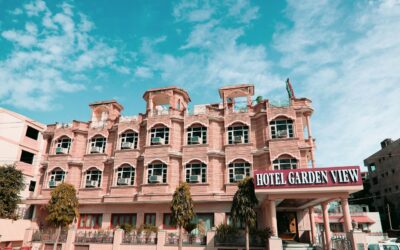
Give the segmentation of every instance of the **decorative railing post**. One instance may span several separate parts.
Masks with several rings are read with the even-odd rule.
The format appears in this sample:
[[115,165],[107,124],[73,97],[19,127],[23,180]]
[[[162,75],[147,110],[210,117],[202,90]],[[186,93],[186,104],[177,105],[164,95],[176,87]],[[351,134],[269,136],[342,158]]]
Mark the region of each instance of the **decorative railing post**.
[[168,232],[164,231],[158,231],[157,234],[157,248],[161,248],[159,249],[163,248],[164,245],[166,240],[166,233]]
[[215,238],[216,232],[211,230],[209,231],[207,231],[206,238],[206,244],[207,248],[208,248],[212,249],[215,245]]
[[124,231],[121,229],[116,229],[114,232],[113,244],[113,248],[111,249],[115,250],[119,250],[121,243],[122,245],[123,234],[124,236]]

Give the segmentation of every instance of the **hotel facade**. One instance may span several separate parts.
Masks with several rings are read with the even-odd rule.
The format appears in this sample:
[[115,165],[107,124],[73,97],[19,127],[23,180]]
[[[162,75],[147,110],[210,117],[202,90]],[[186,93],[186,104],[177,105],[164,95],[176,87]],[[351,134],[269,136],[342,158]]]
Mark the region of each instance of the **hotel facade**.
[[92,115],[88,122],[77,121],[67,124],[49,124],[44,133],[45,146],[43,159],[41,163],[39,184],[27,203],[35,206],[33,220],[38,228],[46,227],[44,208],[54,187],[63,182],[73,184],[78,191],[80,218],[74,223],[78,230],[112,229],[126,223],[137,225],[151,224],[166,232],[177,231],[170,224],[170,204],[172,195],[179,183],[186,182],[190,185],[197,221],[202,221],[207,231],[230,220],[229,214],[233,197],[237,189],[237,182],[248,176],[254,177],[259,204],[257,208],[257,228],[271,227],[273,235],[269,241],[269,249],[282,249],[282,239],[289,238],[308,243],[315,243],[319,234],[316,230],[313,212],[313,207],[322,205],[325,245],[328,250],[331,243],[331,235],[329,227],[328,202],[337,200],[341,202],[345,232],[351,232],[352,226],[347,198],[349,194],[362,189],[359,167],[315,168],[315,140],[312,135],[311,118],[313,111],[310,99],[292,97],[287,105],[280,106],[259,98],[253,102],[254,86],[244,84],[219,88],[221,101],[215,104],[195,105],[193,109],[189,109],[190,97],[185,90],[175,87],[152,89],[145,92],[143,97],[146,102],[146,112],[131,117],[121,116],[123,108],[116,100],[95,102],[89,105]]

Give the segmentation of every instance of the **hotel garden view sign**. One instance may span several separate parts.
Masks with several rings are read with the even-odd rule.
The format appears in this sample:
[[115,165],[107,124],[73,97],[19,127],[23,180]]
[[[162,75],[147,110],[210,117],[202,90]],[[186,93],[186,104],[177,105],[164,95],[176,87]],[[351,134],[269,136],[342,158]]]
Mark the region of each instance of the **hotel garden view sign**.
[[266,171],[258,170],[254,171],[255,187],[257,189],[269,189],[290,188],[313,187],[322,187],[345,186],[353,186],[362,185],[362,180],[359,166],[350,166],[348,167],[335,167],[325,168],[303,169],[275,170]]

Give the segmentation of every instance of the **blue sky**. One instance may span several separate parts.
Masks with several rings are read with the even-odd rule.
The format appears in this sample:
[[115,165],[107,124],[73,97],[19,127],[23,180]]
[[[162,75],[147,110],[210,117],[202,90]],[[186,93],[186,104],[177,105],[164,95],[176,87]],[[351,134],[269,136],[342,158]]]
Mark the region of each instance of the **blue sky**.
[[275,100],[283,100],[286,96],[284,81],[289,76],[297,96],[312,99],[315,110],[312,120],[314,135],[317,140],[317,162],[319,166],[347,165],[362,164],[362,160],[379,148],[379,142],[387,137],[400,138],[400,35],[400,0],[364,1],[250,1],[243,0],[221,1],[104,1],[22,1],[0,0],[0,105],[44,123],[67,122],[74,119],[87,121],[90,116],[89,103],[97,100],[116,99],[125,107],[124,115],[132,115],[144,111],[145,104],[141,96],[146,89],[171,85],[176,85],[187,89],[194,105],[219,101],[217,89],[222,86],[240,83],[253,83],[256,87],[256,95]]

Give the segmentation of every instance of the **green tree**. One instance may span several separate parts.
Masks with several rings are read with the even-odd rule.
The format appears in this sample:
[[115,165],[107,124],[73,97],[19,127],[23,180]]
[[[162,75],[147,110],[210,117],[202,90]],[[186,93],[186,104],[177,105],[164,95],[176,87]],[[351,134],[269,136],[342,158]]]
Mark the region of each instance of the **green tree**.
[[182,248],[182,227],[190,223],[194,216],[193,205],[193,201],[191,197],[190,188],[187,183],[183,183],[178,187],[177,187],[173,195],[173,198],[171,204],[172,221],[178,226],[179,234],[179,240],[178,249],[181,250]]
[[231,214],[234,225],[235,225],[237,221],[241,221],[245,224],[246,246],[246,250],[249,250],[249,228],[255,226],[256,218],[256,213],[254,209],[257,204],[258,204],[258,200],[255,194],[254,186],[254,182],[253,178],[248,177],[241,181],[238,185],[238,189],[234,196],[231,209]]
[[14,165],[5,165],[0,167],[0,218],[4,218],[17,219],[17,215],[15,213],[17,207],[20,200],[20,193],[25,187],[23,175],[21,171],[16,169]]
[[72,223],[77,216],[79,216],[78,209],[79,204],[74,186],[70,184],[62,183],[55,188],[51,193],[51,197],[47,205],[48,215],[46,219],[48,223],[56,228],[56,237],[54,247],[53,249],[56,250],[57,248],[59,238],[62,228],[66,227]]

